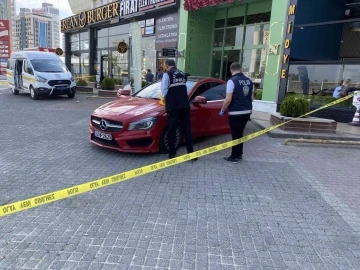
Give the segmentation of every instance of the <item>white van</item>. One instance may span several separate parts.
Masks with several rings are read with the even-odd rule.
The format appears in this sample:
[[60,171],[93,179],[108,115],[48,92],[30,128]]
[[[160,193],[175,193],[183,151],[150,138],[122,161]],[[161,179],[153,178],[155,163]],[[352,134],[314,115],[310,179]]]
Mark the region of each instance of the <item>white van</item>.
[[76,84],[74,78],[61,59],[55,53],[34,51],[20,51],[12,53],[7,66],[7,81],[14,95],[17,95],[21,92],[30,93],[31,98],[35,100],[41,96],[66,95],[70,98],[74,98],[76,91]]

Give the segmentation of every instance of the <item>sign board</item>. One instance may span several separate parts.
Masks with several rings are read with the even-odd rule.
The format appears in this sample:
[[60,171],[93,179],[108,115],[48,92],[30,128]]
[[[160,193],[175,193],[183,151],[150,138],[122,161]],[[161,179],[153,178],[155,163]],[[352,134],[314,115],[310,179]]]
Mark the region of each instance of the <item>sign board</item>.
[[177,49],[175,48],[163,48],[162,51],[162,56],[165,57],[176,57],[177,55]]
[[32,13],[38,15],[44,16],[48,16],[48,14],[47,9],[43,8],[35,8],[37,9],[32,9]]
[[119,3],[119,14],[120,18],[123,17],[137,16],[138,14],[141,15],[141,13],[148,12],[154,10],[158,10],[160,9],[176,3],[176,0],[120,0]]
[[61,27],[61,32],[78,28],[83,28],[88,25],[101,22],[107,21],[119,17],[119,2],[115,2],[87,11],[83,11],[80,13],[62,20],[60,21]]
[[353,101],[353,105],[358,108],[360,108],[360,91],[356,91],[354,92]]
[[168,14],[170,15],[163,16],[156,20],[156,27],[155,48],[156,50],[160,50],[163,48],[168,48],[177,47],[178,40],[179,22],[179,17],[178,13],[173,13],[175,14]]
[[10,24],[8,20],[0,20],[0,48],[1,46],[0,53],[0,63],[1,61],[0,70],[0,75],[5,75],[6,73],[6,66],[8,59],[9,57],[10,59],[11,49],[10,30]]
[[117,51],[122,54],[126,53],[128,50],[128,46],[125,42],[121,41],[123,42],[119,42],[117,47]]

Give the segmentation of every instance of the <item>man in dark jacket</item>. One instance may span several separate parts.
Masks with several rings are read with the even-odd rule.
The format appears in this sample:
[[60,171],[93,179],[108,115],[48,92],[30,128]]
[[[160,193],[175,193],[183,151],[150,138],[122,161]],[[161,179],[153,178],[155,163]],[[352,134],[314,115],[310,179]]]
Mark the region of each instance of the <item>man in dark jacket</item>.
[[167,72],[163,74],[161,85],[161,89],[162,95],[165,101],[165,105],[167,113],[168,134],[169,152],[169,158],[174,158],[176,155],[177,145],[180,144],[180,136],[177,138],[178,122],[180,121],[180,128],[181,132],[184,132],[188,153],[193,152],[193,142],[191,133],[190,112],[190,107],[186,84],[188,76],[176,68],[175,60],[169,59],[165,61],[165,65]]
[[[243,137],[243,132],[246,125],[250,118],[252,111],[252,102],[254,99],[254,85],[250,78],[246,77],[242,72],[240,64],[235,62],[231,64],[230,69],[232,77],[227,83],[226,93],[226,97],[221,110],[220,115],[223,116],[228,109],[229,120],[229,124],[231,131],[233,141]],[[232,151],[230,156],[223,159],[230,162],[237,163],[239,159],[242,159],[243,149],[243,143],[232,147]]]
[[147,73],[145,77],[146,81],[149,83],[153,83],[154,81],[154,76],[149,68],[147,71]]

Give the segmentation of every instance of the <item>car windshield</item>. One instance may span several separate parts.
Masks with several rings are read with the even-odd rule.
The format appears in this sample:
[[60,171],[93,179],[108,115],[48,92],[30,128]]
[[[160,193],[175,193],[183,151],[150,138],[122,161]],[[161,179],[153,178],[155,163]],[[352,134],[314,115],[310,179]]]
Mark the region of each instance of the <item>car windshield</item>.
[[[161,82],[156,82],[144,88],[138,92],[134,94],[134,97],[137,97],[151,99],[160,99],[161,87]],[[189,95],[196,82],[194,81],[187,81],[186,86],[188,95]]]
[[67,69],[65,65],[62,61],[58,60],[38,59],[34,60],[32,60],[31,63],[35,71],[40,72],[58,73],[62,73],[67,72]]

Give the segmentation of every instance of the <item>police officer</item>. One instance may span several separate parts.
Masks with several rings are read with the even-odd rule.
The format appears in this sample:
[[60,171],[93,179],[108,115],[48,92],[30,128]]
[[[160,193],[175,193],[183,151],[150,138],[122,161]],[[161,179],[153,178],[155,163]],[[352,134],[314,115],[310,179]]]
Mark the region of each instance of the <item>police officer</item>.
[[176,155],[175,139],[176,141],[176,132],[179,120],[180,120],[180,126],[185,135],[187,149],[188,153],[193,152],[193,142],[191,133],[190,112],[190,107],[186,85],[187,79],[187,74],[184,73],[176,68],[175,61],[171,59],[165,61],[165,65],[167,72],[163,74],[161,85],[161,89],[162,95],[165,101],[165,106],[167,113],[168,134],[169,150],[169,159],[174,158]]
[[[252,102],[254,99],[254,85],[252,81],[242,73],[241,66],[239,63],[235,62],[230,65],[230,71],[233,77],[227,82],[226,93],[226,97],[223,104],[220,114],[222,117],[228,109],[228,115],[230,130],[231,128],[232,139],[235,140],[243,137],[243,132],[246,125],[250,118],[252,111]],[[238,145],[234,146],[233,145],[231,155],[228,157],[224,157],[225,160],[230,162],[237,163],[239,159],[242,159],[243,149],[243,143]]]

